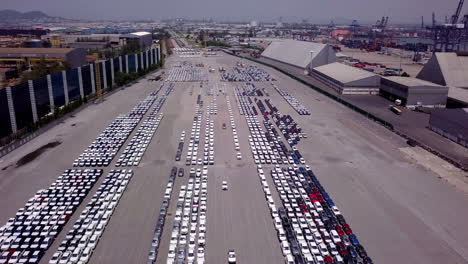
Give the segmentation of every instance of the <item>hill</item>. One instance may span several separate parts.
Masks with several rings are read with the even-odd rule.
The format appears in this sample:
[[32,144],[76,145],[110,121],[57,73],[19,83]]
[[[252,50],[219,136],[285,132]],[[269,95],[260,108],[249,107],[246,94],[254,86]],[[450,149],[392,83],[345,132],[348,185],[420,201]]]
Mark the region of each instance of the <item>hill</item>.
[[23,13],[15,10],[11,10],[7,9],[8,10],[0,10],[0,21],[7,22],[7,21],[20,20],[31,20],[44,19],[53,18],[48,15],[40,11],[33,11],[25,12]]

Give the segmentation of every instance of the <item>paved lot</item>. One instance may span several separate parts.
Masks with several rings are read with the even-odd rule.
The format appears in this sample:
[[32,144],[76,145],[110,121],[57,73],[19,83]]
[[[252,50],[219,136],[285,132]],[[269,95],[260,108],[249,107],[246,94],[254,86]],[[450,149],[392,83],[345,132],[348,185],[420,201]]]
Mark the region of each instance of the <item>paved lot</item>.
[[403,108],[403,115],[396,115],[388,109],[392,102],[380,96],[358,95],[338,95],[335,90],[331,88],[310,76],[304,75],[302,70],[288,65],[265,58],[261,58],[258,60],[268,63],[284,70],[319,88],[337,96],[375,115],[376,116],[393,124],[395,130],[399,131],[407,135],[450,158],[456,161],[466,167],[468,167],[468,150],[460,145],[431,131],[427,127],[429,123],[429,115],[408,110]]
[[[376,263],[468,263],[468,230],[463,228],[468,217],[468,197],[439,180],[435,174],[416,164],[399,149],[407,146],[401,138],[374,123],[285,76],[268,69],[278,80],[278,86],[293,95],[311,110],[311,116],[299,116],[271,86],[262,83],[268,90],[272,101],[282,113],[290,114],[310,137],[300,142],[298,148],[338,206]],[[233,92],[234,83],[228,83],[226,91],[230,96],[243,159],[236,161],[231,129],[221,129],[222,123],[229,123],[225,95],[217,95],[218,115],[213,117],[215,122],[215,165],[209,167],[208,185],[207,234],[206,259],[209,264],[225,263],[228,249],[235,249],[240,263],[282,263],[282,256],[268,209],[248,146],[248,131],[244,117],[239,115]],[[145,262],[171,167],[175,165],[187,168],[182,162],[176,163],[174,159],[180,134],[184,130],[190,132],[199,87],[197,83],[178,83],[161,110],[164,117],[131,181],[94,252],[90,263],[141,263]],[[3,158],[0,167],[11,166],[0,172],[0,221],[4,223],[40,188],[46,188],[91,142],[119,113],[125,113],[160,84],[144,80],[109,97],[104,103],[91,106]],[[29,164],[15,169],[14,163],[24,155],[56,139],[62,140],[62,144],[47,151]],[[228,68],[235,64],[236,58],[225,55],[221,57],[188,59],[195,63],[202,62],[216,68],[221,64]],[[164,263],[167,255],[172,217],[168,216],[166,223],[157,263]],[[78,215],[76,213],[42,261],[46,263]],[[173,197],[177,195],[181,185],[188,181],[186,177],[176,179]],[[228,181],[229,191],[221,191],[222,180]],[[172,198],[169,212],[175,213],[176,199]],[[220,77],[218,73],[211,73],[210,84]],[[203,92],[204,110],[209,102],[209,97]],[[96,188],[94,188],[78,210],[82,209]],[[204,132],[205,117],[203,117],[201,136]],[[179,58],[171,57],[168,66]],[[186,153],[185,145],[183,159]]]
[[377,52],[368,52],[363,50],[357,49],[353,49],[342,46],[342,53],[348,56],[352,57],[361,61],[372,63],[379,63],[383,64],[388,67],[395,68],[399,68],[401,67],[403,71],[408,73],[412,77],[416,77],[423,67],[423,65],[414,62],[408,58],[400,58],[400,56],[393,55],[391,56],[380,54]]

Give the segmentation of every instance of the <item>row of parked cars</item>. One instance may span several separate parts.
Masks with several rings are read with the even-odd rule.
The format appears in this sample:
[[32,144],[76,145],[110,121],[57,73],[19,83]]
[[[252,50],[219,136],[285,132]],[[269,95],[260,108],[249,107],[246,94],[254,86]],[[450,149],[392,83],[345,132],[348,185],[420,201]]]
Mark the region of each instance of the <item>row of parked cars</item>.
[[15,216],[9,219],[6,224],[0,227],[0,263],[39,263],[44,253],[51,245],[71,216],[89,192],[103,172],[101,169],[67,169],[46,189],[38,190],[35,195],[28,200],[24,207],[20,208],[17,212]]
[[135,134],[116,162],[116,167],[138,166],[147,148],[163,117],[162,112],[156,117],[150,117],[144,121]]
[[269,95],[265,89],[266,88],[257,88],[257,85],[256,87],[255,83],[248,82],[243,85],[244,86],[239,87],[239,89],[240,93],[244,96],[269,96]]
[[179,193],[177,205],[172,228],[170,243],[167,260],[167,264],[178,263],[205,263],[205,253],[207,221],[206,215],[207,207],[207,201],[208,167],[203,165],[203,168],[191,168],[187,185],[182,185]]
[[231,105],[229,96],[226,96],[227,104],[228,111],[229,115],[230,122],[233,135],[234,144],[234,148],[236,152],[236,159],[241,161],[242,157],[240,150],[240,146],[236,128],[236,126],[235,122]]
[[206,165],[214,165],[215,158],[214,145],[215,140],[214,136],[214,120],[212,119],[212,115],[216,115],[217,113],[217,109],[216,98],[213,98],[213,100],[207,107],[207,113],[205,121],[205,132],[203,158],[203,164]]
[[250,65],[243,67],[241,63],[240,66],[235,66],[232,72],[224,72],[221,76],[222,81],[236,82],[258,82],[275,81],[275,79],[267,72],[265,70],[254,65]]
[[177,172],[177,168],[173,167],[171,171],[167,185],[164,194],[164,199],[163,199],[158,218],[158,220],[155,226],[154,232],[149,251],[147,264],[154,264],[158,255],[159,247],[161,243],[161,239],[164,227],[166,220],[166,216],[168,212],[172,194],[174,187]]
[[118,116],[84,151],[73,163],[73,167],[97,167],[108,166],[119,150],[123,145],[132,132],[155,101],[157,97],[157,90],[149,94],[146,98],[135,106],[129,113]]
[[187,167],[189,165],[202,165],[203,163],[202,159],[198,157],[198,151],[200,143],[200,135],[202,115],[202,110],[203,104],[201,103],[197,103],[195,109],[195,116],[192,125],[189,141],[187,152],[186,163]]
[[[282,223],[285,236],[291,246],[291,251],[296,260],[301,258],[306,261],[312,257],[316,260],[323,260],[323,263],[362,263],[366,264],[373,263],[372,261],[347,222],[329,195],[320,183],[315,175],[309,167],[299,167],[294,165],[293,167],[285,168],[276,168],[271,171],[271,175],[283,204],[284,208],[279,208],[279,219]],[[278,231],[280,240],[282,231]],[[297,247],[302,254],[297,254]]]
[[291,106],[298,114],[303,115],[310,115],[310,111],[293,96],[289,94],[289,93],[278,87],[275,83],[271,83],[272,85],[275,89]]
[[162,113],[158,115],[158,114],[167,98],[172,91],[174,87],[174,83],[170,83],[167,87],[164,94],[157,100],[155,105],[148,115],[146,119],[138,129],[127,146],[124,150],[119,158],[116,163],[116,167],[138,166],[147,148],[163,117]]
[[66,237],[60,244],[57,250],[50,259],[49,264],[84,264],[88,262],[123,194],[127,186],[133,175],[133,170],[111,170],[105,178],[92,198],[83,210],[71,229],[67,232]]
[[191,82],[208,81],[208,76],[206,71],[197,67],[195,67],[189,62],[184,61],[172,67],[168,74],[168,75],[165,80],[165,81],[174,82]]
[[180,161],[181,159],[182,154],[185,140],[185,131],[186,130],[182,131],[179,141],[177,150],[176,154],[175,161]]
[[236,87],[234,92],[237,103],[239,109],[240,115],[247,115],[251,116],[259,114],[258,113],[250,97],[246,96],[243,95],[242,92],[239,87]]
[[[285,263],[372,263],[365,250],[333,201],[308,166],[297,167],[306,162],[293,143],[291,151],[281,142],[281,138],[268,117],[264,114],[264,126],[267,131],[264,135],[256,116],[245,115],[251,133],[251,137],[260,135],[260,140],[271,143],[277,140],[278,144],[272,144],[267,150],[273,149],[278,146],[288,158],[284,164],[288,164],[293,167],[283,168],[278,165],[270,172],[284,207],[277,209],[262,168],[259,164],[258,171],[264,193],[269,206],[285,258]],[[274,118],[279,129],[294,135],[294,122],[290,116],[286,116],[276,113],[278,118]],[[255,144],[251,143],[252,151],[258,149]],[[266,112],[262,103],[259,111]]]
[[249,138],[249,142],[254,160],[256,164],[298,164],[302,161],[295,158],[294,153],[287,148],[285,144],[281,140],[281,138],[276,130],[269,121],[265,120],[263,123],[266,130],[265,133],[260,125],[257,116],[245,116],[250,133]]
[[[100,169],[68,169],[63,172],[49,188],[40,190],[26,203],[25,207],[19,209],[16,215],[0,228],[0,263],[38,263],[75,211],[87,195],[104,171]],[[127,114],[118,116],[100,135],[82,155],[73,163],[74,167],[82,166],[93,167],[108,166],[120,148],[156,99],[158,91],[153,91]],[[60,258],[56,256],[52,262],[65,263],[72,263],[67,258],[73,259],[73,250],[65,250]]]
[[200,50],[191,48],[181,47],[183,48],[174,48],[173,51],[180,57],[184,58],[201,57],[202,52],[201,54]]

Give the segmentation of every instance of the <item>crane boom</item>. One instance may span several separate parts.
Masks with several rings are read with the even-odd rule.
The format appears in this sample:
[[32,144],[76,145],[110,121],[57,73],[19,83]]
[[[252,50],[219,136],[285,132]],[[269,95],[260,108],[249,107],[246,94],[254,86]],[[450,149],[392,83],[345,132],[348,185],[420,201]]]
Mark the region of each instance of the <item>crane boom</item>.
[[459,18],[464,2],[464,0],[460,0],[455,14],[452,17],[451,25],[452,24],[457,24]]

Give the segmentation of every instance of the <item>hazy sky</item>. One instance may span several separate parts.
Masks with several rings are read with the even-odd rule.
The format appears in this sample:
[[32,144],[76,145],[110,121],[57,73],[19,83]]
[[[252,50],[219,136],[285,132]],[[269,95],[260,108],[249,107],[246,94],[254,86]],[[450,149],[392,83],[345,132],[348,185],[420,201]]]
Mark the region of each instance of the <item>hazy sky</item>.
[[0,0],[0,9],[14,9],[22,11],[40,10],[50,15],[71,18],[98,19],[156,19],[174,17],[197,18],[209,18],[234,20],[238,19],[253,20],[267,20],[276,21],[281,15],[284,21],[307,19],[311,22],[328,21],[332,18],[339,17],[353,19],[360,21],[375,21],[383,15],[390,16],[390,24],[397,21],[418,23],[423,14],[427,23],[431,20],[431,14],[434,10],[440,22],[446,15],[451,16],[455,11],[459,0],[167,0],[163,1],[159,0]]

